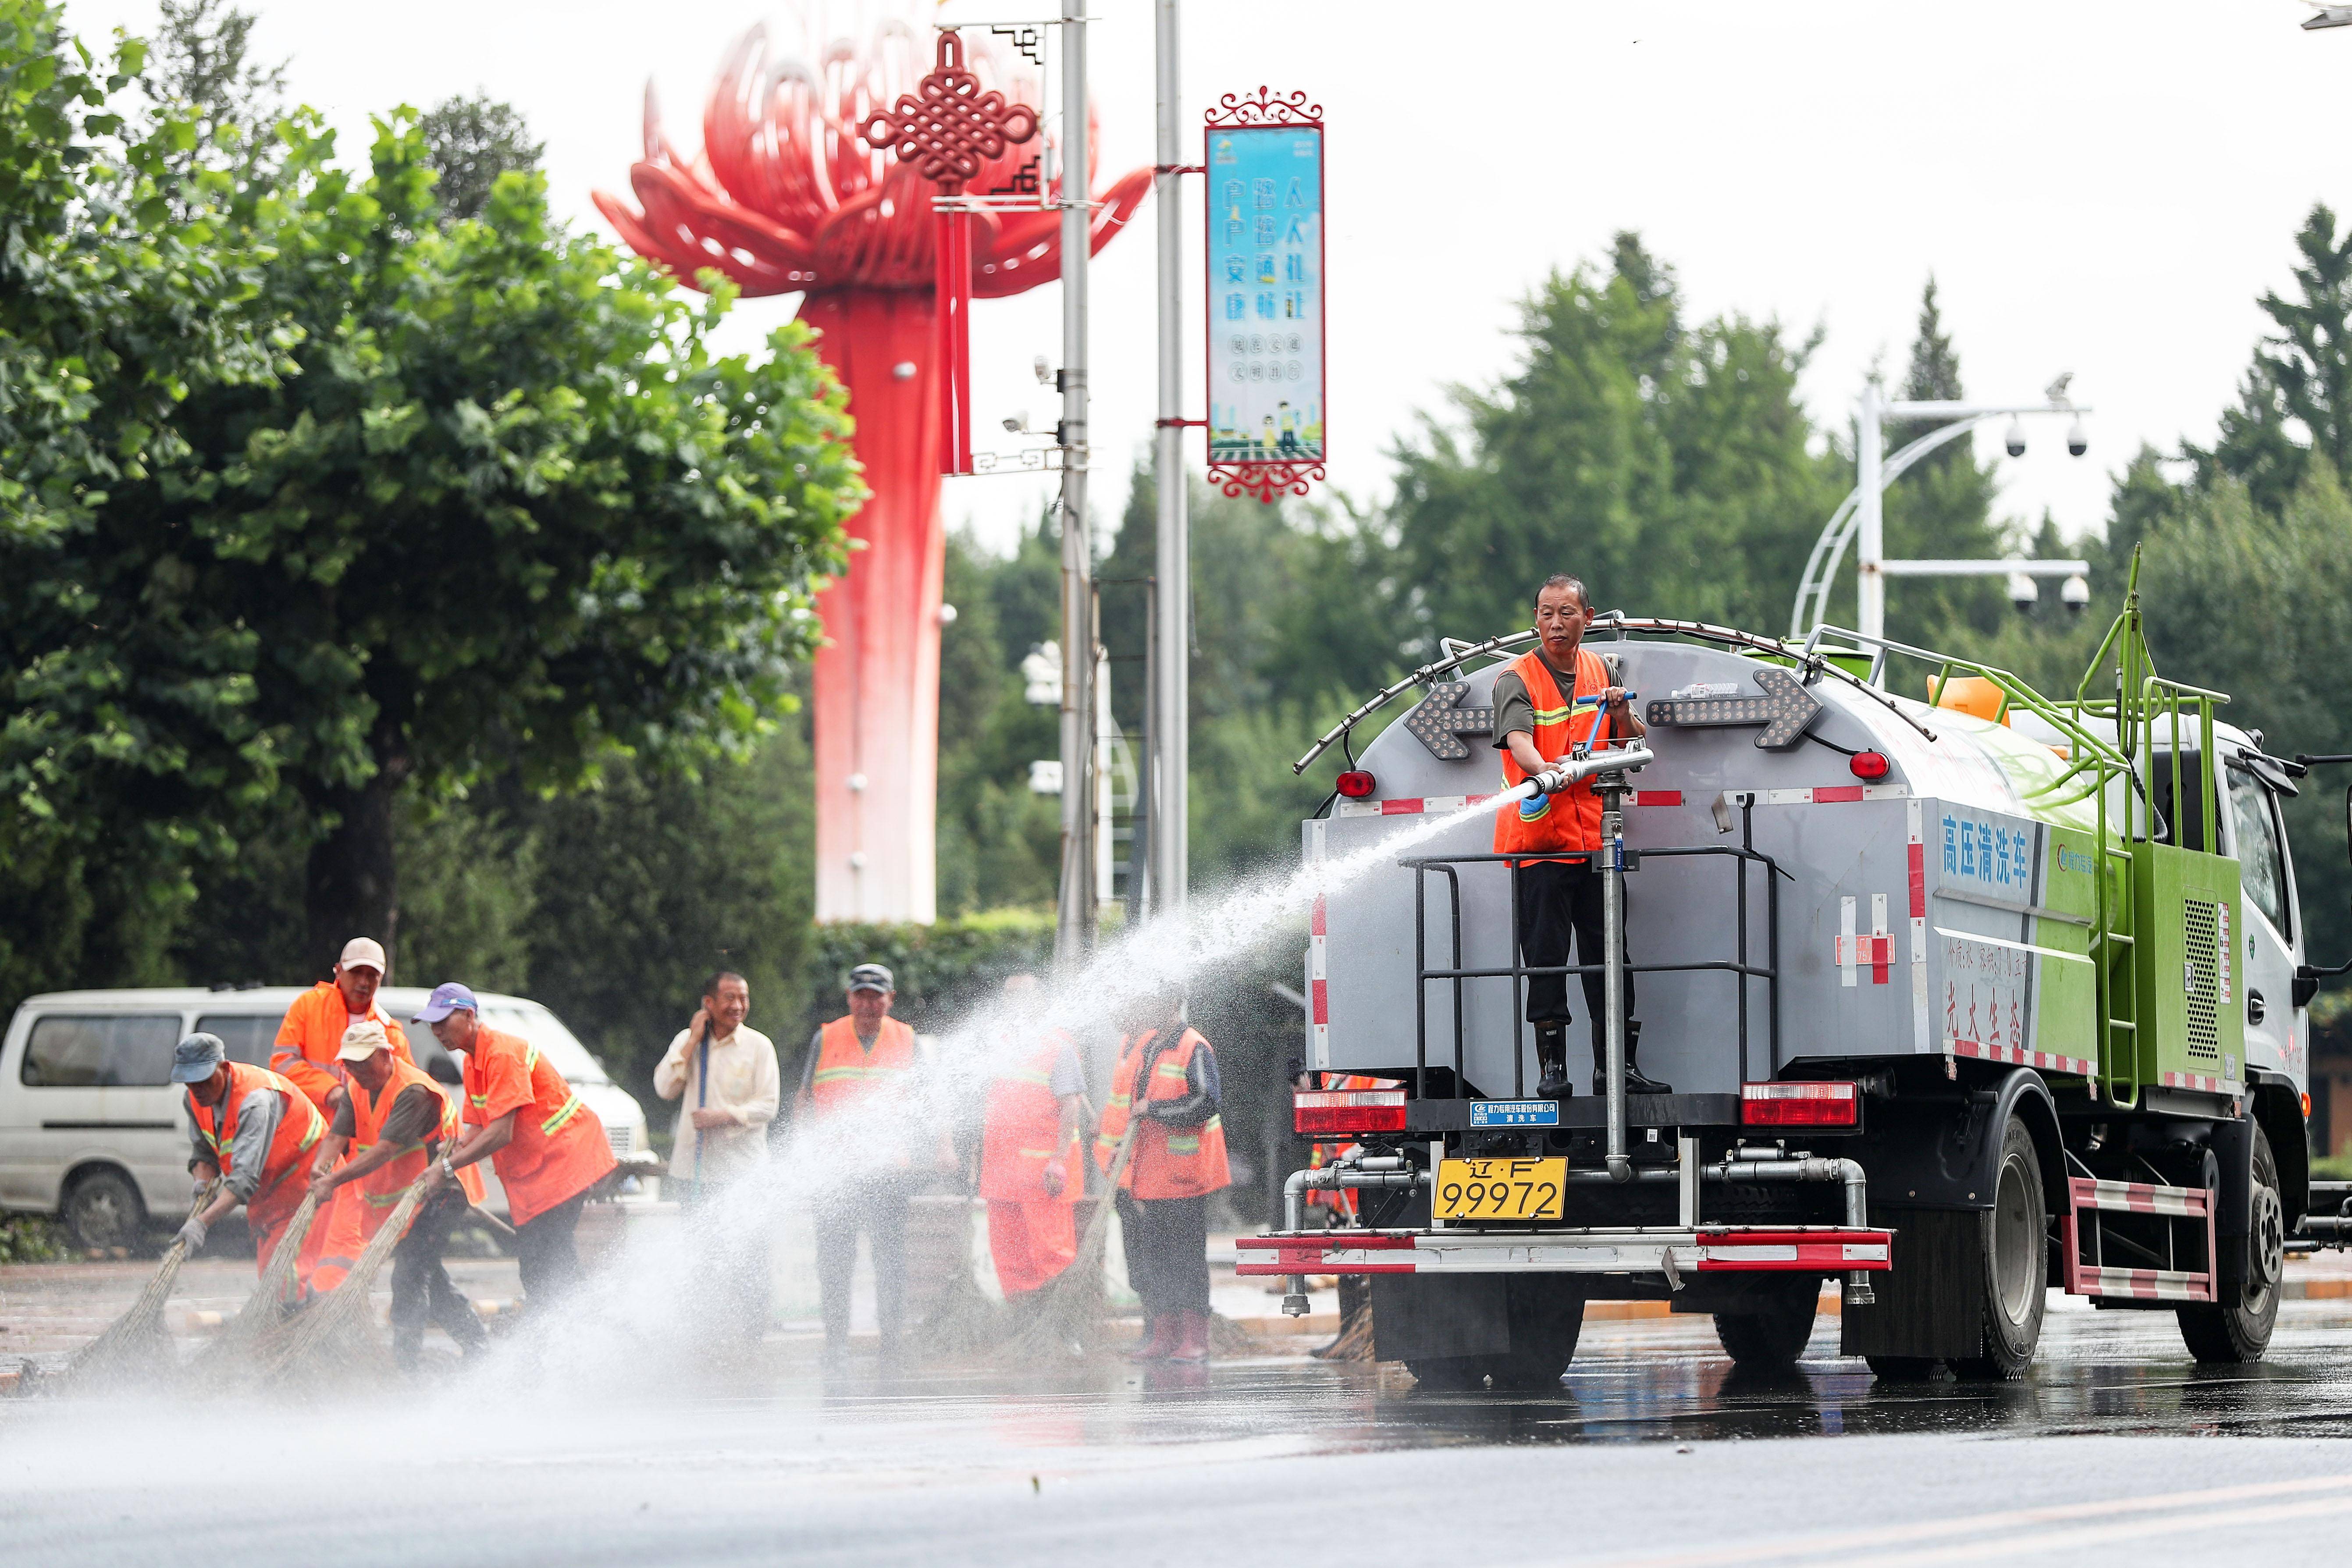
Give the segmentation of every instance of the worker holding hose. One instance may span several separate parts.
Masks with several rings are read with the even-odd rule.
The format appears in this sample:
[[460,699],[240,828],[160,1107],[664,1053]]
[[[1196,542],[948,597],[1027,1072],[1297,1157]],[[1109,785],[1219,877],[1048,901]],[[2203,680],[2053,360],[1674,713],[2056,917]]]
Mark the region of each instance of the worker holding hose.
[[[353,1258],[390,1219],[407,1189],[460,1135],[459,1108],[440,1085],[391,1049],[384,1028],[371,1017],[350,1025],[337,1056],[348,1076],[330,1092],[328,1131],[310,1184],[323,1209],[331,1198],[335,1205],[331,1222]],[[391,1323],[394,1365],[404,1373],[417,1369],[426,1320],[438,1324],[467,1356],[486,1347],[488,1336],[467,1300],[451,1282],[441,1261],[450,1231],[485,1194],[478,1169],[459,1170],[457,1184],[441,1185],[414,1214],[393,1255]]]
[[1132,1122],[1134,1142],[1116,1195],[1129,1281],[1140,1297],[1146,1319],[1146,1337],[1129,1360],[1200,1363],[1209,1358],[1210,1297],[1207,1261],[1206,1195],[1230,1185],[1216,1058],[1209,1043],[1182,1021],[1183,992],[1171,985],[1132,999],[1118,1010],[1123,1042],[1096,1142],[1097,1163],[1112,1172]]
[[[1537,647],[1515,659],[1496,678],[1493,690],[1496,736],[1507,790],[1545,774],[1580,748],[1646,735],[1646,728],[1600,658],[1581,645],[1593,615],[1582,583],[1559,574],[1546,580],[1536,600]],[[1581,778],[1553,793],[1539,792],[1496,814],[1493,850],[1512,857],[1516,931],[1522,963],[1538,970],[1566,967],[1572,947],[1585,965],[1603,963],[1604,878],[1593,856],[1601,849],[1602,804],[1591,778]],[[1536,1029],[1541,1097],[1559,1100],[1573,1092],[1566,1073],[1566,1028],[1572,1020],[1565,973],[1528,974],[1525,1016]],[[1595,969],[1581,975],[1590,1018],[1596,1092],[1605,1079],[1605,976]],[[1626,1089],[1639,1093],[1671,1093],[1671,1087],[1645,1077],[1635,1063],[1641,1025],[1631,1017],[1635,990],[1629,973],[1623,984]]]

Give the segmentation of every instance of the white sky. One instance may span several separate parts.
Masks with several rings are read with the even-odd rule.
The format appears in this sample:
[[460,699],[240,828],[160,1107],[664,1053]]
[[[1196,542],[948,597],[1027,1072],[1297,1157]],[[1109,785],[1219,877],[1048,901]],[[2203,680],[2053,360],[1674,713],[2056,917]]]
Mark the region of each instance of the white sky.
[[[1498,0],[1439,5],[1378,0],[1190,0],[1184,10],[1187,124],[1220,92],[1302,87],[1328,110],[1332,482],[1360,500],[1386,494],[1385,446],[1457,382],[1488,383],[1512,363],[1515,301],[1549,268],[1602,254],[1613,231],[1631,226],[1678,268],[1695,316],[1729,310],[1828,332],[1803,384],[1816,416],[1841,420],[1874,358],[1899,375],[1925,276],[1936,273],[1971,396],[2029,401],[2063,368],[2093,415],[2091,456],[2069,459],[2056,422],[2040,422],[2026,458],[2002,464],[2005,510],[2080,531],[2104,520],[2109,476],[2140,445],[2208,437],[2264,325],[2254,297],[2289,283],[2292,235],[2315,198],[2352,208],[2343,125],[2352,30],[2305,33],[2294,0],[2161,0],[2128,5],[1993,0],[1965,5],[1823,0],[1760,5],[1717,0]],[[784,0],[724,0],[656,8],[636,0],[410,0],[397,8],[316,0],[247,0],[264,54],[289,57],[292,94],[322,109],[362,153],[369,112],[479,89],[518,105],[541,138],[557,208],[593,225],[592,187],[625,191],[646,78],[659,84],[674,138],[694,142],[702,95],[724,47],[755,21],[797,32]],[[1153,415],[1151,204],[1096,263],[1093,342],[1098,517],[1115,520]],[[1059,358],[1058,291],[1050,287],[977,310],[973,346],[983,448],[1005,413],[1051,424],[1054,400],[1029,374],[1033,354]],[[1151,161],[1151,37],[1145,0],[1099,0],[1093,63],[1107,174]],[[1000,477],[950,482],[948,515],[1000,542],[1044,500],[1043,480]],[[68,0],[84,35],[152,23],[154,0]],[[1001,19],[1057,11],[1052,0],[955,0],[947,15]],[[763,331],[789,303],[747,301],[747,324]],[[835,5],[828,34],[853,30],[856,8]],[[1197,183],[1188,181],[1187,229],[1197,244]],[[1186,309],[1194,343],[1201,325],[1197,282]]]

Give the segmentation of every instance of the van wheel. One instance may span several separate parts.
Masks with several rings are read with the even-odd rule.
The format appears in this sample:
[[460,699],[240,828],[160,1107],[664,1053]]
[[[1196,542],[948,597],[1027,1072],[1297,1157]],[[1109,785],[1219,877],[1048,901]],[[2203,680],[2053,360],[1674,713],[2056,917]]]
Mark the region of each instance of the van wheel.
[[2185,1344],[2199,1363],[2244,1363],[2262,1360],[2273,1331],[2280,1299],[2278,1285],[2283,1276],[2284,1228],[2276,1162],[2266,1133],[2257,1126],[2254,1133],[2248,1272],[2236,1301],[2180,1307],[2177,1315]]
[[2045,1310],[2048,1263],[2047,1220],[2042,1172],[2032,1135],[2013,1114],[2005,1128],[1995,1178],[1993,1207],[1982,1215],[1983,1306],[1979,1355],[1949,1362],[1953,1372],[1965,1379],[2013,1382],[2025,1376],[2034,1354]]
[[1756,1371],[1783,1371],[1798,1362],[1811,1338],[1818,1308],[1819,1282],[1812,1275],[1791,1276],[1795,1284],[1778,1286],[1759,1310],[1717,1312],[1713,1315],[1717,1338],[1737,1366]]
[[144,1206],[128,1175],[109,1166],[87,1172],[75,1181],[63,1205],[62,1219],[74,1245],[88,1251],[135,1247],[142,1238],[146,1217]]

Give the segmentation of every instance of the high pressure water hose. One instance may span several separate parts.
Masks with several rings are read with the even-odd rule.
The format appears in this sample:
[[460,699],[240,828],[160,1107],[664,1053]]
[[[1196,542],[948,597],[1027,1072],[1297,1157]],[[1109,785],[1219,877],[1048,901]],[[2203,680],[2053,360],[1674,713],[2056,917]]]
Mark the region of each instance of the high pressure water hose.
[[[1285,1229],[1294,1236],[1304,1230],[1304,1196],[1310,1190],[1373,1189],[1411,1189],[1433,1184],[1432,1173],[1412,1168],[1402,1156],[1359,1156],[1326,1167],[1294,1172],[1285,1183]],[[1303,1275],[1289,1276],[1281,1311],[1289,1316],[1303,1316],[1309,1310],[1307,1278]]]

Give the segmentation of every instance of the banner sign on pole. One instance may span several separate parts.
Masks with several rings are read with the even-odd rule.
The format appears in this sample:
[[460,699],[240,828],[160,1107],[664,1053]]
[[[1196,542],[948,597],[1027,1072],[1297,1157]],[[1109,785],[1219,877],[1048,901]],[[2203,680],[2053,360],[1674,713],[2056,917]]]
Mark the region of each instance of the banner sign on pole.
[[1306,103],[1304,92],[1269,97],[1263,87],[1255,100],[1227,95],[1209,112],[1204,157],[1209,475],[1230,496],[1247,494],[1267,503],[1282,493],[1307,495],[1310,481],[1323,479],[1326,450],[1323,135],[1321,107]]

